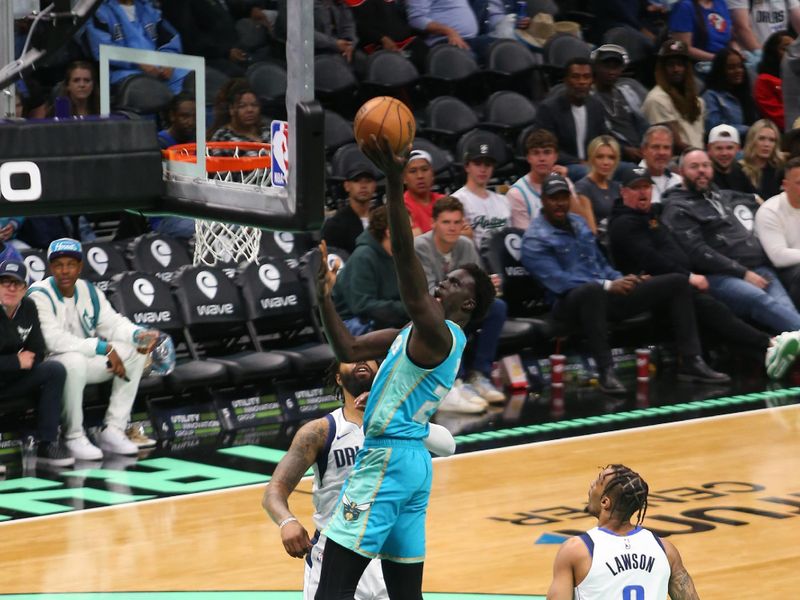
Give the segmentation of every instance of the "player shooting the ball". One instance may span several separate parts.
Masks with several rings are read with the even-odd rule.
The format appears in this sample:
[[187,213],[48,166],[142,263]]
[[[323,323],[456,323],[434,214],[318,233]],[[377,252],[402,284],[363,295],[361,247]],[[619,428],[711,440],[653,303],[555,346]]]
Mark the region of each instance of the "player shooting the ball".
[[[420,600],[425,549],[425,519],[432,478],[431,458],[422,441],[429,435],[429,420],[455,381],[466,339],[462,329],[471,320],[481,320],[496,295],[490,277],[473,263],[450,272],[430,296],[423,268],[416,255],[407,211],[404,205],[402,176],[410,146],[399,155],[392,152],[389,139],[372,136],[369,143],[360,143],[361,149],[385,174],[392,255],[396,265],[400,294],[412,323],[401,329],[377,330],[361,336],[352,336],[336,312],[330,295],[336,276],[328,267],[325,243],[320,244],[322,256],[316,290],[325,332],[339,361],[354,362],[385,357],[372,386],[363,419],[365,440],[328,526],[322,533],[328,537],[316,600],[352,599],[361,574],[372,558],[382,558],[382,571],[391,600]],[[348,509],[354,504],[359,507],[357,514]]]

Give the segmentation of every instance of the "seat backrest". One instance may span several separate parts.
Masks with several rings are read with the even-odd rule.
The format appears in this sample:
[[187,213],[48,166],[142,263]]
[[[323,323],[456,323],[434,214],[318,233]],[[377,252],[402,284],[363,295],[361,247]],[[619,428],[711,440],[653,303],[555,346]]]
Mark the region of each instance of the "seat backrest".
[[115,108],[127,110],[140,114],[157,114],[166,108],[173,96],[172,91],[166,83],[145,75],[135,75],[125,79],[120,85],[115,97]]
[[153,274],[167,282],[171,281],[175,273],[180,267],[190,264],[191,260],[185,247],[173,238],[161,234],[151,233],[133,239],[128,245],[126,255],[132,268],[137,271]]
[[290,269],[283,261],[274,257],[264,257],[259,264],[251,263],[237,273],[236,281],[242,293],[247,318],[253,321],[260,332],[287,331],[295,329],[298,323],[305,325],[308,320],[311,310],[307,295],[307,290],[294,270]]
[[430,128],[447,132],[457,135],[475,128],[478,124],[478,119],[476,114],[469,106],[459,99],[452,96],[441,96],[432,100],[425,110],[427,123]]
[[179,332],[183,325],[182,319],[168,284],[152,274],[139,272],[129,272],[116,276],[110,283],[108,290],[108,298],[114,308],[137,325],[154,328],[170,333]]
[[[331,159],[331,165],[332,175],[340,180],[344,180],[349,167],[354,164],[359,164],[372,165],[371,161],[362,153],[357,144],[355,142],[342,145],[334,154]],[[380,175],[375,168],[375,175],[380,178]]]
[[433,161],[432,165],[435,175],[450,169],[453,158],[450,153],[432,142],[424,138],[416,137],[413,142],[412,150],[424,150],[430,154]]
[[479,71],[479,67],[475,59],[469,51],[447,44],[439,44],[430,49],[426,58],[426,74],[431,77],[448,81],[455,81],[464,79]]
[[333,93],[357,87],[358,83],[352,69],[342,56],[338,54],[319,54],[314,57],[314,85],[316,91],[324,93]]
[[129,267],[122,253],[117,249],[116,245],[110,242],[91,242],[83,244],[84,255],[83,268],[80,276],[90,281],[99,289],[105,292],[114,276],[127,271]]
[[26,248],[19,251],[28,272],[28,284],[40,281],[45,278],[50,276],[49,266],[46,260],[46,255],[44,250],[33,248]]
[[501,275],[503,283],[503,298],[507,303],[509,316],[517,317],[522,316],[530,316],[547,311],[544,302],[544,289],[528,272],[521,263],[522,238],[524,234],[524,230],[517,228],[505,228],[494,233],[483,247],[483,259],[489,271]]
[[516,127],[521,127],[533,122],[536,116],[536,108],[530,100],[521,94],[513,91],[503,90],[492,93],[487,101],[485,111],[485,120],[494,123],[500,123]]
[[285,96],[288,76],[285,68],[278,64],[270,62],[260,62],[252,65],[248,68],[246,75],[248,81],[252,89],[260,99],[268,101],[277,99]]
[[493,132],[480,129],[474,129],[461,136],[456,145],[456,153],[455,160],[459,163],[463,161],[464,153],[468,145],[475,143],[488,144],[497,162],[495,166],[496,170],[508,164],[512,159],[512,154],[508,147],[507,143],[499,136]]
[[531,51],[525,46],[516,40],[506,39],[501,39],[492,43],[488,52],[487,65],[488,70],[500,73],[505,73],[511,75],[531,69],[537,64]]
[[310,235],[306,233],[295,233],[287,231],[270,231],[266,230],[262,232],[259,250],[259,258],[264,257],[271,257],[279,260],[283,262],[292,270],[297,270],[299,263],[299,257],[303,255],[313,244]]
[[199,339],[210,339],[235,335],[237,331],[237,326],[242,326],[246,318],[243,304],[237,287],[233,280],[229,279],[220,268],[206,266],[185,266],[178,271],[171,283],[173,295],[174,295],[184,323]]
[[400,53],[385,50],[381,50],[372,54],[367,60],[365,82],[385,86],[393,86],[400,87],[412,84],[419,79],[419,73],[414,65]]
[[324,136],[326,152],[330,154],[342,146],[349,143],[354,143],[354,136],[352,123],[337,113],[329,110],[325,110],[324,119]]
[[590,58],[591,47],[585,42],[570,34],[563,33],[555,35],[547,41],[543,49],[545,64],[551,67],[561,69],[573,58]]
[[646,59],[651,55],[652,51],[644,35],[637,31],[625,26],[621,26],[608,29],[603,36],[603,44],[616,44],[623,47],[626,51],[630,62],[635,63]]

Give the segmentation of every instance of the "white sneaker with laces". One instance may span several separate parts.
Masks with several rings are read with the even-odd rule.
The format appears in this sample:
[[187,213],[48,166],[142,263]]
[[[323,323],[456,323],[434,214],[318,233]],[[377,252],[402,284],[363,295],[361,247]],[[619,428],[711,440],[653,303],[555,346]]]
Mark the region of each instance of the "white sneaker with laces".
[[506,398],[505,394],[494,386],[494,384],[482,373],[475,371],[468,376],[467,383],[484,399],[490,403],[500,403],[505,402]]
[[96,438],[100,447],[106,451],[118,454],[127,455],[134,455],[138,454],[138,446],[128,439],[124,431],[111,425],[107,425],[97,434]]
[[69,452],[76,460],[93,461],[102,460],[103,454],[101,450],[90,442],[87,436],[84,434],[77,438],[64,440],[64,444]]
[[478,392],[473,386],[458,379],[457,381],[461,397],[466,401],[477,405],[481,407],[481,410],[486,410],[488,403]]
[[439,404],[439,411],[472,414],[478,414],[483,412],[486,407],[486,402],[479,398],[483,404],[473,401],[462,392],[460,380],[456,380],[452,388]]
[[800,332],[791,331],[782,333],[771,339],[769,347],[766,352],[765,363],[767,374],[771,379],[780,379],[788,370],[794,362],[796,357],[800,352]]

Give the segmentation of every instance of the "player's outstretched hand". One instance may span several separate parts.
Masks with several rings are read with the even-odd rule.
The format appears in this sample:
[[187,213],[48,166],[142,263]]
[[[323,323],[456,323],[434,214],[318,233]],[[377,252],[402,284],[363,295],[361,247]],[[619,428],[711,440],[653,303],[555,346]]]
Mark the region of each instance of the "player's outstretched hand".
[[361,151],[388,177],[394,176],[401,177],[406,164],[408,160],[408,156],[411,150],[411,144],[400,154],[395,153],[387,137],[382,135],[379,140],[373,133],[371,135],[372,144],[359,144]]
[[299,521],[293,521],[286,524],[281,530],[281,534],[282,542],[287,553],[291,556],[297,558],[302,558],[309,552],[312,547],[312,543],[306,530]]
[[340,264],[338,263],[331,268],[329,264],[326,240],[322,240],[319,245],[320,255],[320,264],[317,277],[317,296],[321,299],[330,295],[335,284],[338,270]]

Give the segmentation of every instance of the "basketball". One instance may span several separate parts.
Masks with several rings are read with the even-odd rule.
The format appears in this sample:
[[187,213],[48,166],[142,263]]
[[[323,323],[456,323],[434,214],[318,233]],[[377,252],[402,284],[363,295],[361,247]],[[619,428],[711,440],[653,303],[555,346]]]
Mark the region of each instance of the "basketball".
[[378,141],[385,135],[396,154],[400,154],[413,142],[416,127],[413,115],[408,107],[403,103],[395,98],[387,96],[379,96],[371,99],[361,106],[354,119],[354,135],[360,146],[373,146],[372,134]]

